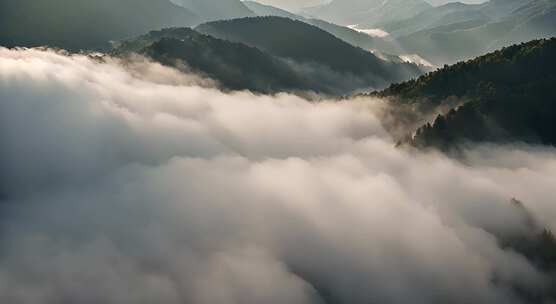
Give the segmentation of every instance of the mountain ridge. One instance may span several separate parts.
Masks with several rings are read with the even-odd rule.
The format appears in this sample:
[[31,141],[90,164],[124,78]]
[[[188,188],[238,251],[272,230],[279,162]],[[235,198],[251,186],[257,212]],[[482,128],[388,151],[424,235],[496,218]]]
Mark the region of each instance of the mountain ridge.
[[279,17],[270,16],[262,17],[245,18],[204,23],[195,28],[199,32],[223,39],[241,43],[258,48],[279,57],[291,59],[299,63],[317,64],[326,66],[336,72],[355,75],[365,75],[365,79],[370,83],[378,87],[382,86],[397,79],[408,79],[421,74],[421,70],[414,64],[396,63],[383,60],[369,52],[354,46],[319,28],[300,21]]
[[425,75],[415,80],[393,85],[387,89],[373,94],[391,100],[394,105],[412,104],[412,108],[419,108],[421,113],[434,114],[438,109],[447,108],[431,122],[424,124],[409,141],[414,145],[423,147],[432,146],[449,149],[463,142],[513,142],[518,141],[556,146],[556,95],[552,87],[556,81],[556,38],[529,41],[511,46],[468,61],[459,63]]

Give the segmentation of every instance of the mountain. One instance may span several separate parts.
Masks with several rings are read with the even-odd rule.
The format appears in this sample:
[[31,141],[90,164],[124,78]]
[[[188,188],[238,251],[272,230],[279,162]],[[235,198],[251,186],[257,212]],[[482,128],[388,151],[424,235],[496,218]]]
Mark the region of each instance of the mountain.
[[434,146],[447,149],[458,143],[469,141],[509,142],[514,141],[552,145],[556,145],[556,92],[553,87],[556,82],[556,38],[537,40],[505,48],[467,62],[462,62],[404,83],[394,85],[377,95],[388,98],[398,105],[411,104],[432,113],[441,108],[448,108],[444,115],[439,115],[433,123],[429,123],[418,129],[411,142],[418,146]]
[[490,49],[508,45],[514,43],[519,43],[530,39],[556,37],[556,1],[552,0],[534,0],[514,11],[512,15],[517,17],[518,21],[515,26],[510,29],[505,35],[495,40],[495,42],[490,45]]
[[[382,24],[382,28],[393,36],[398,37],[425,30],[459,24],[465,26],[465,22],[473,21],[476,27],[501,18],[510,17],[513,12],[531,0],[492,0],[482,4],[466,4],[459,2],[449,3],[441,6],[430,8],[408,19]],[[466,29],[464,26],[456,29]]]
[[0,45],[11,47],[16,46],[47,46],[64,48],[69,50],[92,49],[106,49],[110,47],[109,41],[127,38],[155,29],[172,26],[188,26],[198,23],[198,17],[190,11],[175,5],[166,0],[21,0],[0,0]]
[[370,87],[368,80],[354,76],[350,77],[340,74],[336,76],[329,72],[324,72],[320,69],[302,68],[298,64],[253,47],[239,43],[215,38],[211,36],[202,34],[189,28],[171,28],[158,31],[152,31],[139,37],[119,42],[111,54],[125,58],[132,53],[142,54],[165,65],[184,70],[188,72],[192,71],[217,81],[221,88],[227,90],[248,90],[260,93],[270,93],[289,92],[311,97],[311,92],[332,96],[344,95]]
[[454,24],[462,24],[466,22],[472,24],[481,25],[490,21],[490,17],[483,12],[480,5],[470,5],[461,3],[452,3],[441,6],[428,9],[416,15],[411,18],[394,22],[386,23],[382,25],[384,30],[394,37],[398,37],[407,35]]
[[475,57],[505,46],[513,44],[540,38],[549,38],[556,35],[556,0],[493,0],[480,5],[469,5],[458,3],[449,4],[427,10],[407,20],[383,25],[384,29],[397,39],[401,47],[411,53],[417,53],[427,60],[439,65],[446,63],[451,63]]
[[243,43],[250,46],[255,47],[274,55],[295,62],[300,69],[311,69],[330,76],[339,77],[345,81],[351,79],[371,87],[381,87],[401,79],[408,79],[421,74],[420,68],[412,64],[390,62],[380,59],[371,53],[348,43],[321,29],[300,21],[278,17],[256,17],[206,23],[195,28],[200,32],[222,39]]
[[317,18],[344,25],[356,25],[364,29],[373,28],[380,24],[409,18],[431,7],[432,6],[423,0],[333,0],[326,4],[308,8],[303,11],[306,15]]
[[241,0],[170,0],[174,3],[188,9],[198,15],[204,21],[210,21],[224,19],[240,18],[243,17],[254,16],[254,13],[247,8]]
[[236,90],[249,90],[262,93],[273,93],[285,91],[314,91],[322,93],[332,93],[335,88],[329,88],[297,72],[282,60],[252,47],[219,39],[206,35],[201,34],[189,28],[170,28],[157,31],[152,31],[142,36],[121,42],[112,54],[119,56],[124,56],[131,53],[137,53],[145,55],[161,63],[178,68],[184,68],[183,62],[187,65],[187,69],[217,80],[223,89]]
[[319,19],[306,19],[305,22],[310,24],[330,33],[339,38],[353,45],[369,51],[387,54],[403,55],[406,54],[405,50],[401,49],[396,42],[388,38],[373,36],[361,31],[345,26],[341,26]]
[[245,5],[258,16],[274,16],[287,18],[301,21],[310,24],[330,33],[342,40],[360,48],[367,50],[377,51],[384,53],[403,54],[404,52],[396,44],[388,40],[377,37],[373,37],[368,34],[353,29],[346,26],[339,25],[319,19],[307,18],[292,13],[282,9],[252,1],[244,1]]

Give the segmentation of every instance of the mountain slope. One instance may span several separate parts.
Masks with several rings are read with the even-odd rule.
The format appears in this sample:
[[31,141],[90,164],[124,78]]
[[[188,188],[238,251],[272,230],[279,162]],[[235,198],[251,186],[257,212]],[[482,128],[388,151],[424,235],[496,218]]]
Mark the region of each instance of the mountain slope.
[[192,70],[201,75],[207,76],[217,81],[222,89],[233,90],[250,90],[254,92],[267,93],[290,92],[306,96],[313,96],[312,92],[324,95],[334,96],[351,94],[355,91],[364,90],[370,86],[364,78],[347,77],[343,74],[323,73],[321,69],[302,68],[297,64],[273,55],[254,47],[250,47],[243,44],[219,39],[206,35],[201,34],[189,28],[171,28],[158,31],[154,31],[136,38],[120,42],[112,54],[125,57],[132,53],[138,53],[151,58],[163,64],[190,72]]
[[330,33],[342,40],[348,43],[366,50],[375,50],[384,53],[402,54],[404,53],[401,49],[397,47],[396,43],[377,37],[373,37],[367,34],[348,27],[339,25],[318,19],[306,18],[272,6],[262,4],[252,1],[244,1],[244,4],[258,16],[271,16],[282,17],[301,21],[310,24]]
[[363,28],[371,28],[383,23],[410,18],[418,13],[431,7],[431,5],[422,0],[334,0],[329,3],[315,7],[304,9],[306,15],[344,25],[359,25]]
[[438,116],[434,123],[426,125],[418,130],[412,142],[419,146],[437,146],[443,148],[448,148],[459,142],[470,141],[522,141],[552,145],[556,145],[556,92],[553,87],[556,82],[556,37],[549,40],[537,40],[503,49],[464,63],[460,63],[405,83],[393,85],[377,95],[389,98],[399,104],[431,105],[430,109],[449,106],[457,100],[464,105],[453,108],[444,115]]
[[192,13],[184,8],[178,7],[166,0],[14,0],[1,0],[0,7],[0,45],[9,46],[41,46],[45,45],[73,50],[86,49],[109,49],[109,41],[135,36],[150,30],[171,26],[189,26],[198,22],[198,18]]
[[386,23],[382,25],[383,29],[395,37],[403,36],[435,28],[464,22],[475,21],[479,24],[484,24],[490,21],[490,17],[483,12],[480,5],[469,5],[461,3],[451,3],[441,6],[428,9],[416,15],[411,18],[394,22]]
[[245,6],[242,1],[238,0],[171,0],[176,4],[186,8],[199,16],[204,21],[210,21],[224,19],[240,18],[243,17],[254,16],[254,13]]
[[459,2],[450,3],[436,7],[432,7],[417,14],[411,18],[382,24],[381,27],[395,37],[398,37],[421,31],[438,27],[443,27],[455,24],[473,21],[479,25],[510,16],[516,10],[526,4],[528,0],[491,0],[481,4],[466,4]]
[[512,14],[517,17],[519,21],[515,27],[514,27],[505,35],[496,39],[496,41],[490,45],[490,49],[497,48],[515,43],[518,43],[532,39],[545,38],[556,36],[556,1],[552,0],[535,0],[521,7]]
[[380,59],[371,53],[353,46],[346,42],[341,40],[329,33],[318,28],[299,21],[277,17],[256,17],[206,23],[195,28],[200,32],[214,36],[218,38],[242,43],[258,48],[274,55],[288,59],[307,67],[319,68],[323,71],[360,79],[371,87],[381,87],[397,80],[406,79],[419,75],[421,71],[416,65],[388,62]]
[[548,38],[556,35],[556,0],[531,0],[527,1],[515,0],[494,0],[481,5],[450,4],[426,11],[411,19],[395,24],[386,25],[385,29],[397,37],[401,47],[412,53],[416,53],[428,60],[438,65],[446,63],[451,63],[472,58],[496,49],[513,44],[540,38]]
[[264,93],[274,93],[284,91],[314,91],[331,94],[332,88],[328,88],[298,73],[292,69],[283,61],[259,50],[239,43],[235,43],[203,35],[189,28],[172,28],[158,31],[153,31],[139,37],[122,42],[114,51],[115,55],[121,56],[132,53],[139,53],[147,56],[166,65],[183,68],[182,62],[186,64],[187,68],[218,81],[224,89],[237,90],[249,90]]

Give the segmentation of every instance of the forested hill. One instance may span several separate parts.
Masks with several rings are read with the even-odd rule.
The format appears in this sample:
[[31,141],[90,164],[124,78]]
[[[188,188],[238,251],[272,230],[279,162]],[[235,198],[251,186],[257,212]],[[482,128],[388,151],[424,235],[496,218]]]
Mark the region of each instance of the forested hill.
[[423,105],[425,109],[441,105],[447,106],[458,100],[465,104],[436,119],[435,123],[426,125],[418,130],[414,140],[415,144],[424,146],[433,145],[445,148],[462,141],[522,141],[552,145],[556,145],[556,47],[556,38],[533,41],[509,47],[466,62],[462,62],[425,75],[417,79],[394,85],[376,95],[389,98],[397,103]]
[[258,49],[241,44],[223,40],[199,33],[189,28],[169,28],[163,30],[153,31],[141,36],[121,42],[119,46],[114,50],[113,55],[124,56],[130,53],[139,53],[147,56],[166,65],[181,68],[185,62],[187,68],[218,81],[222,89],[237,90],[249,90],[262,93],[274,93],[284,91],[313,91],[331,95],[338,88],[328,87],[295,71],[283,61]]
[[363,76],[371,83],[379,87],[386,84],[406,80],[421,74],[420,68],[412,64],[395,63],[382,60],[371,53],[348,43],[321,29],[303,22],[286,18],[268,16],[264,17],[244,18],[206,23],[195,28],[200,32],[222,39],[243,43],[260,49],[277,56],[290,59],[298,63],[314,64],[325,67],[337,73],[350,74],[359,77]]
[[113,52],[115,56],[125,56],[131,53],[138,53],[149,57],[163,64],[187,71],[193,71],[216,80],[220,84],[220,88],[230,90],[249,90],[260,93],[272,93],[285,92],[298,93],[305,96],[314,96],[314,92],[324,96],[334,96],[350,94],[355,91],[363,90],[371,85],[364,77],[346,77],[342,74],[335,74],[317,69],[303,69],[289,61],[256,48],[244,44],[220,39],[199,33],[189,28],[169,28],[163,30],[153,31],[141,36],[120,42]]

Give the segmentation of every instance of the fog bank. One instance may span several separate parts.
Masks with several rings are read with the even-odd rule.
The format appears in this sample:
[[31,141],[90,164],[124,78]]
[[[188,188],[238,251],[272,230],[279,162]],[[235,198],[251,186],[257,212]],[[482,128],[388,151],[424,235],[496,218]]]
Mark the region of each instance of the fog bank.
[[[540,295],[548,288],[549,278],[519,253],[500,247],[498,238],[528,235],[532,218],[536,226],[556,229],[553,189],[556,182],[556,150],[525,146],[479,146],[465,151],[464,163],[437,153],[399,149],[381,125],[381,114],[385,106],[381,100],[364,98],[349,101],[312,103],[292,95],[260,96],[245,92],[226,94],[210,87],[210,81],[144,61],[130,65],[114,59],[62,54],[46,50],[0,50],[0,302],[37,304],[104,303],[451,303],[526,303],[516,290]],[[524,210],[511,204],[512,197],[524,202]]]

